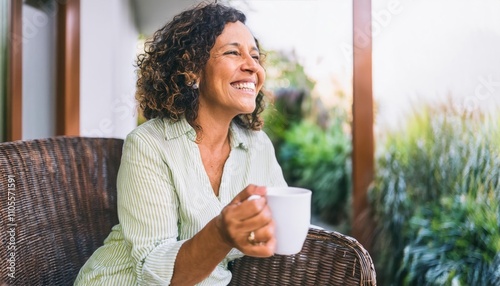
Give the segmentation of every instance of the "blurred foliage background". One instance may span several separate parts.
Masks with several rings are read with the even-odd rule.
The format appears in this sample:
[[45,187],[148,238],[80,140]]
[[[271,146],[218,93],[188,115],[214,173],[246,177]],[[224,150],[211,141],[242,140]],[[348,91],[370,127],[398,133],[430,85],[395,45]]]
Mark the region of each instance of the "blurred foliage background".
[[380,142],[377,158],[376,178],[369,196],[377,225],[374,253],[378,279],[382,285],[500,285],[500,210],[499,206],[500,186],[499,128],[497,119],[480,115],[468,116],[454,111],[449,105],[437,106],[425,106],[419,109],[410,117],[405,128],[387,135],[385,142]]
[[[318,96],[313,95],[315,84],[306,74],[293,52],[284,52],[268,51],[266,58],[267,79],[266,88],[273,94],[273,101],[265,113],[265,122],[264,129],[274,143],[277,157],[289,185],[307,188],[313,190],[312,201],[312,212],[325,222],[344,232],[349,232],[351,175],[351,144],[349,123],[349,113],[340,106],[327,107]],[[346,100],[346,96],[342,93],[331,95]]]
[[[375,179],[369,191],[369,200],[376,226],[373,236],[372,256],[374,260],[379,285],[500,285],[500,158],[499,154],[500,118],[484,115],[477,111],[467,114],[453,109],[454,104],[450,102],[416,106],[401,129],[384,131],[377,139]],[[340,105],[326,107],[321,100],[313,95],[314,85],[292,53],[269,52],[267,62],[269,83],[267,87],[275,99],[265,113],[265,130],[274,142],[277,156],[288,184],[310,188],[313,192],[313,213],[339,231],[349,234],[351,218],[351,165],[350,110]],[[330,95],[349,101],[343,93]]]

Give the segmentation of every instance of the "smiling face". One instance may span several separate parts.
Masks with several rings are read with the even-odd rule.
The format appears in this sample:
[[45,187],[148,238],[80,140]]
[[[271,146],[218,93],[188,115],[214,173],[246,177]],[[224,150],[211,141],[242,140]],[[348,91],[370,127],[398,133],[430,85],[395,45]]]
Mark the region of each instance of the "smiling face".
[[199,114],[206,112],[216,117],[223,117],[231,119],[240,114],[245,114],[252,113],[256,106],[256,97],[259,91],[262,87],[265,79],[265,73],[263,68],[259,62],[260,54],[253,36],[247,27],[239,21],[234,23],[227,23],[221,35],[217,37],[216,41],[210,52],[210,57],[200,77],[200,82],[199,87],[200,97]]

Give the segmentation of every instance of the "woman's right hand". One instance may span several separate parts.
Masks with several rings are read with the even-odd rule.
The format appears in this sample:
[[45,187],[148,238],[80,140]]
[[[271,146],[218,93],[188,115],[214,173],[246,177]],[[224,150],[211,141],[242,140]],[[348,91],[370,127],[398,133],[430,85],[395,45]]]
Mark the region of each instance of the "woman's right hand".
[[[274,233],[275,228],[270,209],[267,204],[266,193],[266,188],[254,185],[249,185],[234,198],[221,212],[216,221],[217,228],[222,238],[230,247],[238,249],[246,255],[258,257],[265,257],[272,256],[275,250],[276,244]],[[258,195],[260,198],[252,200],[247,199],[253,195]],[[253,231],[253,240],[249,237]]]

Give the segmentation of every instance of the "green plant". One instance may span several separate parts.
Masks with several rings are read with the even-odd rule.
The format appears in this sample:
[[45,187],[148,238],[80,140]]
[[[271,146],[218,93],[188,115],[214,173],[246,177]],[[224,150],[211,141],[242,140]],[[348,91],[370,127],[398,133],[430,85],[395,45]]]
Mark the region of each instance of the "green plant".
[[304,90],[308,95],[315,85],[315,81],[306,74],[304,67],[299,61],[298,57],[293,50],[288,52],[284,51],[271,51],[265,51],[266,81],[266,88],[270,90],[277,90],[283,88],[289,88],[299,90]]
[[[377,170],[375,182],[369,193],[377,224],[374,250],[375,264],[380,267],[378,275],[383,285],[496,285],[482,279],[485,273],[499,273],[498,264],[500,259],[496,257],[500,228],[498,203],[491,203],[491,199],[498,201],[500,192],[500,158],[496,140],[499,130],[484,117],[470,118],[442,109],[427,108],[411,117],[404,131],[389,134],[377,155]],[[490,241],[487,246],[483,241]],[[494,221],[497,227],[491,226]]]
[[278,154],[282,143],[283,143],[286,130],[291,126],[301,121],[303,117],[302,105],[306,96],[306,92],[295,89],[280,89],[274,92],[274,101],[263,113],[265,123],[264,128],[275,146]]
[[470,194],[460,196],[442,197],[439,203],[432,204],[418,208],[416,213],[409,222],[408,235],[415,238],[405,247],[402,268],[408,271],[404,281],[404,285],[500,285],[500,262],[498,258],[500,251],[500,224],[499,203],[493,194],[482,193],[477,196]]
[[346,205],[349,197],[351,184],[351,172],[350,159],[351,145],[349,137],[344,131],[343,126],[345,121],[339,116],[331,120],[331,125],[324,130],[312,121],[303,120],[286,131],[284,136],[285,140],[282,146],[278,157],[288,183],[294,185],[310,188],[313,192],[313,211],[321,215],[325,221],[336,224],[347,218]]
[[346,206],[350,197],[351,173],[350,161],[351,143],[344,126],[348,121],[348,116],[339,106],[328,111],[319,98],[312,98],[310,94],[314,87],[315,83],[305,72],[304,68],[299,62],[294,52],[288,53],[281,51],[268,51],[266,58],[266,68],[267,74],[266,87],[273,91],[274,102],[264,113],[264,129],[273,142],[279,162],[289,185],[300,186],[313,190],[313,212],[317,213],[327,222],[335,224],[346,222],[348,214]]
[[266,83],[266,88],[272,95],[273,100],[264,113],[264,129],[270,137],[275,147],[278,155],[281,146],[284,140],[284,133],[292,125],[300,121],[305,115],[303,111],[305,105],[310,97],[310,93],[316,83],[306,74],[304,69],[294,52],[276,51],[265,51]]

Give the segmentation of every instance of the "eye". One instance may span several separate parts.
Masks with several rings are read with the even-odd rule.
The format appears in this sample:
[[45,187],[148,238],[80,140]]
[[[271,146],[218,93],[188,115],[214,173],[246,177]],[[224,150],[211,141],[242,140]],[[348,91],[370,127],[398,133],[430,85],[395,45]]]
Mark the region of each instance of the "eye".
[[239,56],[241,54],[237,51],[228,51],[223,54],[228,55],[235,55]]
[[260,55],[252,55],[252,58],[256,60],[256,61],[260,61]]

